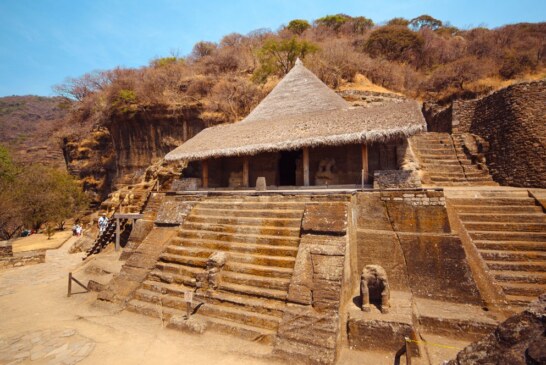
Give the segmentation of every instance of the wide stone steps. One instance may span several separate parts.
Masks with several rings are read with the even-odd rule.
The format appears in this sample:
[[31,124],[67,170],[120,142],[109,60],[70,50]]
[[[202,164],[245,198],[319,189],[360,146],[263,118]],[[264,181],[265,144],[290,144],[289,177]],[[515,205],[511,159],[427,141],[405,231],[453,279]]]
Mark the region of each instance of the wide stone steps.
[[[207,259],[215,251],[211,249],[199,249],[187,247],[175,246],[169,246],[166,253],[162,254],[161,260],[174,263],[182,264],[186,264],[199,267],[205,267]],[[273,256],[254,253],[251,254],[231,251],[229,254],[229,261],[225,264],[227,265],[231,263],[236,264],[246,264],[293,269],[295,261],[295,256]]]
[[[210,215],[215,216],[222,215],[234,217],[241,217],[250,218],[254,217],[273,218],[301,218],[302,210],[272,210],[250,209],[225,210],[217,209],[213,209],[203,208],[198,206],[194,208],[195,214],[202,215]],[[194,213],[193,209],[191,213]]]
[[475,240],[474,242],[475,246],[479,249],[492,250],[500,250],[515,251],[519,250],[528,251],[539,251],[546,252],[546,243],[538,241],[489,241]]
[[546,252],[542,251],[515,251],[493,250],[483,250],[479,250],[482,257],[486,260],[492,260],[497,261],[501,260],[514,261],[537,261],[546,262]]
[[186,218],[185,224],[194,223],[221,224],[229,225],[234,224],[239,224],[247,226],[265,226],[284,227],[299,228],[301,224],[301,217],[295,218],[271,218],[249,217],[232,217],[224,215],[204,215],[192,214]]
[[194,248],[209,249],[211,254],[214,251],[224,251],[230,253],[234,252],[241,253],[256,254],[274,256],[290,256],[295,257],[299,248],[291,246],[263,244],[259,244],[243,242],[235,242],[219,241],[207,239],[196,239],[190,240],[186,239],[184,240],[174,242],[174,245],[168,247],[168,252],[174,253],[174,247],[189,248]]
[[453,200],[457,206],[468,206],[466,205],[475,206],[536,206],[535,200],[531,198],[527,197],[509,197],[503,198],[497,197],[499,198],[461,198]]
[[299,237],[300,227],[282,227],[263,225],[259,226],[253,225],[231,224],[198,223],[190,222],[186,222],[184,225],[184,230],[188,230],[193,231],[197,230],[211,232],[219,232],[239,235],[240,234],[265,235],[284,236]]
[[287,294],[286,290],[281,290],[265,288],[262,288],[251,286],[226,282],[221,282],[219,286],[220,289],[228,292],[247,295],[262,298],[266,298],[279,300],[283,301],[286,300]]
[[223,271],[221,277],[222,282],[251,286],[263,288],[268,288],[278,290],[283,290],[287,292],[290,281],[289,279],[275,278],[266,277],[255,275],[235,273],[228,271]]
[[470,236],[474,240],[481,240],[504,241],[527,241],[546,242],[546,232],[521,232],[499,231],[468,231]]
[[497,281],[502,282],[530,283],[546,284],[546,272],[539,272],[517,271],[500,271],[492,270],[491,273]]
[[212,241],[245,243],[261,245],[282,246],[288,246],[297,247],[299,243],[299,237],[290,237],[269,235],[253,234],[243,234],[224,232],[201,231],[197,230],[184,230],[179,233],[178,237],[173,240],[175,244],[183,245],[190,240]]
[[295,202],[291,202],[287,201],[283,202],[269,202],[249,201],[245,202],[235,201],[237,202],[229,201],[223,201],[215,199],[211,201],[204,201],[200,202],[199,207],[201,209],[230,210],[275,210],[279,211],[292,210],[304,210],[304,204]]
[[522,214],[497,214],[491,213],[487,214],[481,213],[462,213],[458,215],[462,221],[466,223],[488,222],[500,224],[500,222],[505,222],[513,224],[518,223],[541,223],[546,224],[546,215],[542,213]]
[[460,213],[476,213],[489,214],[493,213],[506,214],[519,214],[528,213],[532,214],[537,213],[542,213],[542,208],[537,206],[529,205],[518,206],[512,205],[501,206],[499,205],[494,206],[478,205],[458,205],[455,201],[452,206]]
[[528,283],[524,283],[502,282],[501,286],[505,294],[510,295],[514,295],[533,296],[537,297],[543,293],[546,293],[546,284]]
[[487,265],[490,270],[503,271],[521,271],[542,272],[546,272],[546,262],[532,262],[510,261],[497,261],[485,260]]
[[517,223],[501,222],[500,223],[494,222],[470,222],[466,221],[464,224],[466,229],[470,231],[501,231],[524,232],[546,232],[546,223],[527,223],[521,222]]
[[513,295],[506,295],[507,302],[513,305],[518,306],[525,307],[529,305],[529,303],[537,299],[537,297],[533,295],[533,296]]

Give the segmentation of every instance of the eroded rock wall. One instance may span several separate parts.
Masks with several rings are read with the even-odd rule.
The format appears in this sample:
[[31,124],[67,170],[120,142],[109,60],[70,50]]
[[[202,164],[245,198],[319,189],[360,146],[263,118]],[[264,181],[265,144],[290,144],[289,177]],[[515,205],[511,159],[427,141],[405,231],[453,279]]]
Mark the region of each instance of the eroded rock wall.
[[481,99],[469,101],[456,101],[453,105],[453,133],[473,133],[485,139],[491,145],[486,157],[490,172],[495,180],[503,185],[546,188],[546,108],[546,79],[540,81],[516,84],[496,92]]

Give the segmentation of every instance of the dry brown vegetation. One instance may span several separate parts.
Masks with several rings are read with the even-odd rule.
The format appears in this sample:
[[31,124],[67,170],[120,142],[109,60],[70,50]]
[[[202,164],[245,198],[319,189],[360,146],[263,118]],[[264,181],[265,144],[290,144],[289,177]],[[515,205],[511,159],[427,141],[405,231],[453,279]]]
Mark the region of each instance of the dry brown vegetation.
[[195,105],[201,107],[203,119],[212,124],[241,120],[292,66],[298,57],[327,84],[335,88],[354,81],[361,74],[378,86],[415,98],[443,100],[472,97],[491,91],[497,85],[503,85],[504,80],[518,79],[525,75],[544,75],[546,50],[546,23],[509,25],[494,29],[480,28],[461,30],[428,16],[423,16],[410,20],[395,18],[383,25],[374,25],[370,19],[337,14],[323,17],[310,24],[304,20],[296,19],[276,32],[261,29],[244,35],[234,33],[225,36],[219,43],[198,42],[187,57],[166,57],[153,60],[148,66],[137,69],[118,69],[87,74],[77,79],[71,79],[55,88],[60,94],[79,101],[77,108],[72,115],[72,121],[90,120],[97,123],[108,123],[113,113],[130,113],[150,105],[164,105],[168,108],[183,105]]

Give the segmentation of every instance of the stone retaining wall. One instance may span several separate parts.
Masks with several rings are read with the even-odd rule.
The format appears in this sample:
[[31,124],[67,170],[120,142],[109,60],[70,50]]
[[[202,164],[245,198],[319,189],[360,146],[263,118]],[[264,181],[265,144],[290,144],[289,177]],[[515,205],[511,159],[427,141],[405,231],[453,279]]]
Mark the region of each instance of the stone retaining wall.
[[453,105],[453,133],[473,133],[485,139],[491,146],[486,156],[490,172],[495,180],[503,185],[546,188],[546,107],[546,79],[534,82],[521,83],[510,86],[480,99],[469,101],[455,101]]

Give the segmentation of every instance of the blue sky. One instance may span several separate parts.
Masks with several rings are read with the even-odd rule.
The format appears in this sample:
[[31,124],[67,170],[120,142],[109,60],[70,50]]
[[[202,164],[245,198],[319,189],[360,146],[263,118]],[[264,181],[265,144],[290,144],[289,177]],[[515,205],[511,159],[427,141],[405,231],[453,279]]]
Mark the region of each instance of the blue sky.
[[152,58],[173,54],[187,55],[198,40],[219,41],[223,35],[234,32],[245,34],[260,27],[275,30],[292,19],[301,18],[311,21],[327,14],[344,13],[354,16],[367,16],[377,23],[396,17],[412,18],[425,13],[462,28],[478,26],[497,27],[509,23],[546,21],[546,0],[279,0],[52,0],[0,0],[0,96],[33,94],[42,95],[53,95],[51,87],[69,77],[76,77],[93,70],[147,65]]

